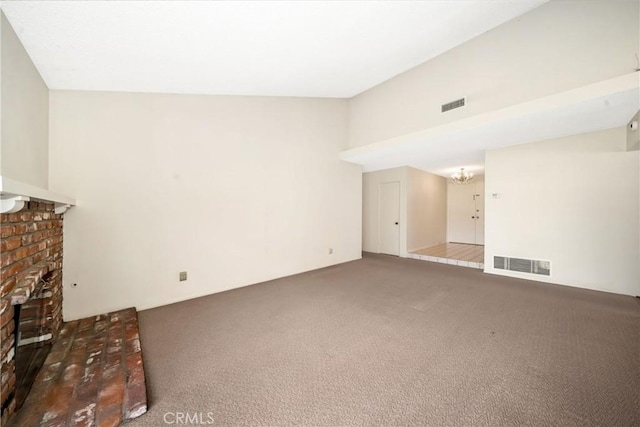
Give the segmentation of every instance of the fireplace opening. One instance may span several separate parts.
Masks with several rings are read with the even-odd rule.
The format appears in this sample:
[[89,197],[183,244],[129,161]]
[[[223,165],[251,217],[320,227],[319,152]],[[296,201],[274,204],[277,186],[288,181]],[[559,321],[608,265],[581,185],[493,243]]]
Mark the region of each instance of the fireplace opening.
[[14,306],[14,339],[16,385],[15,392],[16,410],[22,406],[32,386],[34,381],[45,361],[52,346],[52,331],[51,324],[53,317],[51,299],[51,291],[48,286],[53,277],[51,272],[43,276],[38,284],[31,298],[23,304]]

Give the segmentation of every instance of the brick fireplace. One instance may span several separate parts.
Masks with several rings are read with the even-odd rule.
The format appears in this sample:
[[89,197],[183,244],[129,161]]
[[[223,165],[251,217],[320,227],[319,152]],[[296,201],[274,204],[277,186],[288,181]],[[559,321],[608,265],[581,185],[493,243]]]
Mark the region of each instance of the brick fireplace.
[[53,203],[29,201],[21,211],[0,215],[0,322],[1,391],[2,411],[0,424],[5,425],[25,398],[31,384],[58,334],[62,324],[62,261],[63,223],[62,214],[55,214]]
[[127,420],[143,415],[147,409],[146,386],[136,308],[130,308],[63,323],[62,310],[63,209],[55,210],[61,202],[26,201],[18,195],[15,206],[11,197],[1,200],[6,213],[0,214],[0,300],[1,414],[0,425],[33,426],[58,425],[62,426],[95,425],[114,427]]

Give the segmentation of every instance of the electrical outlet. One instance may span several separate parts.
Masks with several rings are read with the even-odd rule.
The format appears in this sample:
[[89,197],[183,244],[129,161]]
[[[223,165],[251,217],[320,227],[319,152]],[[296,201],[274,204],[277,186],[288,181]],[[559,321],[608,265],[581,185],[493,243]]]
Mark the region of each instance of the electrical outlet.
[[328,252],[329,254],[333,254],[333,248],[329,248]]
[[187,279],[187,272],[185,271],[179,273],[179,281],[186,281]]

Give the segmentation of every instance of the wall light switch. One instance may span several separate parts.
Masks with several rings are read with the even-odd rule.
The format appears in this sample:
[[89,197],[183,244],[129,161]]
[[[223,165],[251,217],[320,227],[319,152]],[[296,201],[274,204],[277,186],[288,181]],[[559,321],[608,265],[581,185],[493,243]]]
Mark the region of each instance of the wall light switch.
[[187,272],[185,271],[179,273],[179,281],[186,281],[187,279]]
[[501,196],[500,193],[492,193],[491,197],[495,199],[501,198],[499,197]]

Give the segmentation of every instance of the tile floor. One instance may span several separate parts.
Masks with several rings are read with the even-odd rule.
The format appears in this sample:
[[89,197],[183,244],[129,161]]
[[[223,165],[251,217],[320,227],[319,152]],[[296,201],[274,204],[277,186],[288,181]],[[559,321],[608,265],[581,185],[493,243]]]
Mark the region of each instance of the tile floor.
[[480,269],[484,269],[484,245],[477,245],[457,243],[445,243],[439,245],[410,252],[408,257],[410,258],[461,266]]

